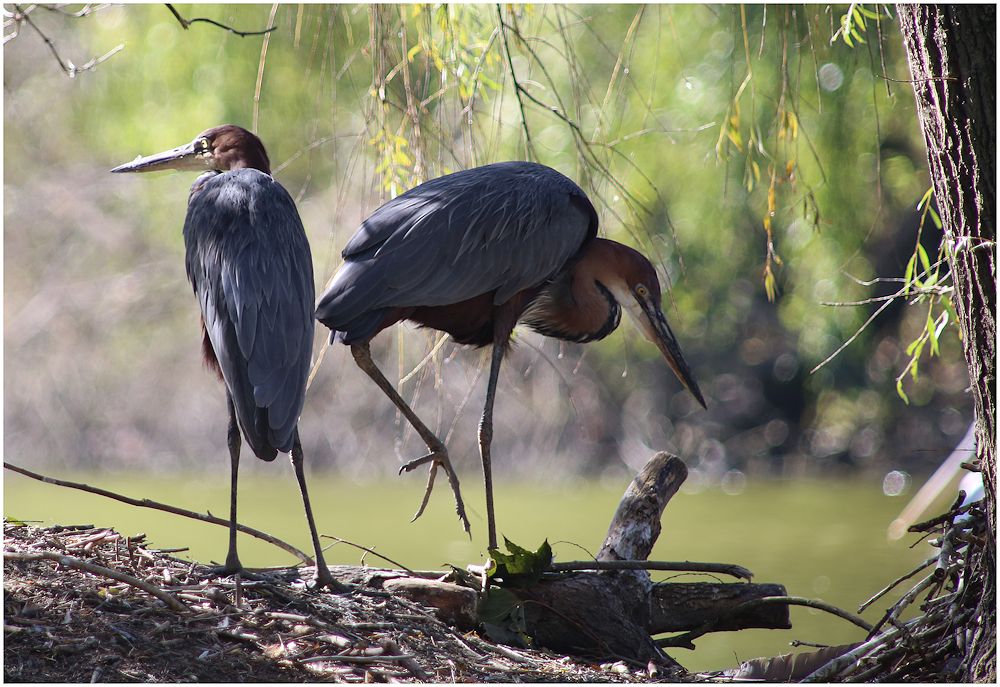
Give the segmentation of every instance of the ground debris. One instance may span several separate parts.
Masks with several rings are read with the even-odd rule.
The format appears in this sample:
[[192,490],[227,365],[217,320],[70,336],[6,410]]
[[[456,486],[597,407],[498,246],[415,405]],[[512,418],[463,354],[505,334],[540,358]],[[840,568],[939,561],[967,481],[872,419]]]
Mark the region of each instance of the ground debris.
[[[302,581],[304,569],[273,570],[253,580],[214,576],[209,568],[145,546],[144,535],[132,537],[89,525],[40,528],[21,523],[4,522],[4,680],[11,682],[262,682],[267,681],[404,682],[649,682],[651,676],[643,667],[604,665],[549,652],[500,646],[472,632],[464,634],[437,619],[432,611],[411,601],[365,586],[346,596],[308,590]],[[679,679],[661,674],[654,679]]]

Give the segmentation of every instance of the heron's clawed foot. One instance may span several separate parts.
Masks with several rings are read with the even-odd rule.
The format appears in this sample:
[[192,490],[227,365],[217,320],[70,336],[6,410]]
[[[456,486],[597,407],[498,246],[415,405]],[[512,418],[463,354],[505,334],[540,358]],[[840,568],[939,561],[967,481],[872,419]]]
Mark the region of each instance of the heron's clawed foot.
[[232,577],[239,576],[241,580],[257,581],[265,578],[257,574],[250,572],[237,562],[235,567],[228,562],[223,566],[209,566],[206,571],[208,577]]
[[336,580],[332,575],[326,566],[322,564],[316,567],[316,572],[311,581],[307,583],[307,587],[311,590],[319,590],[325,588],[335,594],[343,594],[351,592],[354,588]]
[[447,476],[455,498],[456,512],[462,524],[464,531],[471,536],[471,526],[465,510],[458,477],[452,466],[446,449],[443,445],[439,448],[432,448],[431,453],[404,464],[399,470],[399,474],[412,471],[425,464],[430,463],[425,491],[421,503],[410,522],[417,520],[423,513],[429,501],[433,488],[438,468],[443,467]]

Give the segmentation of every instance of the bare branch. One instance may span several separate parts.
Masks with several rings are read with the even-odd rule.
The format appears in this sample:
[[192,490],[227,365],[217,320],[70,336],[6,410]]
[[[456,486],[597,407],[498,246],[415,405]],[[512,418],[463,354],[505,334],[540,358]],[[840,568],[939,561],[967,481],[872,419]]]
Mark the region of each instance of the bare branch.
[[[14,26],[13,32],[4,37],[4,45],[18,35],[21,22],[27,23],[41,38],[47,46],[62,70],[68,77],[74,78],[78,73],[91,70],[125,48],[124,43],[120,44],[103,55],[92,59],[80,66],[75,65],[72,61],[63,58],[53,42],[30,17],[30,13],[36,6],[32,6],[24,10],[20,5],[14,5],[15,11],[12,18]],[[89,5],[77,13],[59,12],[67,16],[81,17],[104,7],[88,10]],[[51,11],[56,11],[54,7],[40,6]]]
[[95,5],[86,3],[83,8],[75,12],[68,11],[59,6],[51,5],[38,5],[39,8],[51,12],[74,18],[81,18],[100,11],[106,9],[111,6],[111,3],[99,3]]
[[937,555],[926,560],[911,571],[892,582],[860,605],[858,609],[859,614],[880,598],[904,581],[911,578],[927,567],[934,564],[939,560]]
[[[84,484],[61,480],[42,475],[5,461],[3,464],[4,468],[42,482],[53,485],[75,489],[105,497],[134,506],[155,509],[212,524],[229,527],[229,521],[207,514],[203,514],[147,499],[136,499],[124,496],[110,491]],[[314,565],[313,560],[306,554],[289,544],[269,534],[241,524],[237,523],[236,528],[240,531],[267,542],[293,555],[308,565]]]
[[167,2],[166,6],[181,25],[183,29],[187,30],[191,24],[198,22],[205,22],[223,29],[242,37],[268,34],[277,28],[274,24],[267,29],[256,31],[241,31],[234,28],[211,19],[198,17],[199,18],[185,19],[171,4]]
[[404,565],[370,548],[350,541],[339,537],[324,534],[320,536],[358,549],[377,557],[391,564],[396,566],[414,577],[419,577],[420,575]]
[[861,326],[858,330],[823,361],[810,370],[810,374],[814,374],[837,356],[855,340],[859,337],[868,326],[895,300],[891,299],[884,302]]
[[[907,288],[904,282],[904,287],[891,296],[884,297],[884,301],[866,321],[859,327],[857,331],[825,359],[811,370],[809,374],[814,374],[837,356],[848,346],[861,335],[864,330],[897,298],[905,296]],[[930,269],[925,269],[913,279],[915,281],[928,275],[931,269],[935,269],[945,261],[939,260],[930,266]],[[873,302],[879,300],[878,298],[872,298]],[[823,303],[826,305],[838,305],[836,304],[831,304]]]
[[861,618],[844,610],[820,600],[789,596],[773,596],[753,599],[735,606],[727,612],[707,622],[700,627],[685,633],[664,639],[657,640],[657,645],[663,647],[680,647],[693,648],[692,640],[697,638],[711,631],[723,617],[731,616],[758,606],[774,604],[803,606],[818,609],[842,618],[871,633],[873,626]]
[[669,562],[637,560],[611,560],[607,561],[579,561],[556,563],[551,563],[547,571],[558,572],[589,570],[649,570],[702,572],[723,574],[748,580],[752,579],[752,572],[742,566],[731,564],[710,563],[685,561],[681,562]]
[[48,47],[62,70],[69,76],[74,75],[71,69],[63,60],[51,39],[38,27],[30,17],[29,13],[22,10],[19,5],[15,5],[15,9],[19,16],[19,18],[29,25],[42,39]]

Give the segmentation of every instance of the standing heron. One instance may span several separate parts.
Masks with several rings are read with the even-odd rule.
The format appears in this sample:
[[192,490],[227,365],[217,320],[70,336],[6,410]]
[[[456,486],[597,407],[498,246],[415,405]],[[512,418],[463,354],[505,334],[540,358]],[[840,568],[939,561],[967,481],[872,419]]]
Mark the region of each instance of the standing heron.
[[112,172],[147,172],[171,169],[203,171],[192,186],[183,230],[187,276],[200,303],[204,362],[225,383],[229,415],[228,442],[231,464],[231,499],[229,548],[223,572],[230,575],[242,570],[236,543],[238,469],[242,434],[258,459],[273,461],[278,452],[289,452],[300,490],[315,552],[316,584],[340,591],[344,588],[332,578],[324,559],[308,497],[301,444],[297,426],[304,401],[314,333],[314,286],[310,247],[294,203],[287,191],[271,176],[269,158],[258,136],[233,124],[206,129],[189,144],[116,167]]
[[437,466],[445,467],[455,493],[457,512],[467,532],[469,528],[456,478],[443,443],[425,426],[385,378],[371,357],[369,342],[378,332],[404,319],[448,333],[457,343],[481,347],[492,343],[492,358],[485,404],[479,428],[479,443],[485,481],[489,548],[496,548],[490,452],[494,400],[500,367],[515,325],[520,321],[543,335],[580,343],[603,339],[618,326],[623,307],[641,330],[656,345],[677,377],[704,408],[705,402],[662,311],[660,286],[654,267],[638,251],[616,242],[597,237],[598,216],[590,200],[573,181],[551,168],[530,162],[504,162],[458,172],[423,183],[379,207],[362,225],[343,250],[344,262],[320,300],[315,317],[332,330],[331,340],[350,345],[357,364],[381,387],[421,436],[431,453],[404,465],[400,472],[431,462],[430,474],[419,516],[430,493]]

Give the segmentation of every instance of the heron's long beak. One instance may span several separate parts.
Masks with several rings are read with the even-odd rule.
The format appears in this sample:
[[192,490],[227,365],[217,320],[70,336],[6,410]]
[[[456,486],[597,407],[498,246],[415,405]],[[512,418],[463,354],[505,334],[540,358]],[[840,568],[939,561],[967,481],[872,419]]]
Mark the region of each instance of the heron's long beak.
[[690,369],[682,354],[678,343],[664,316],[659,304],[645,299],[639,301],[643,317],[637,318],[645,334],[659,349],[674,373],[683,385],[695,398],[703,408],[707,408],[706,403]]
[[173,149],[144,157],[140,156],[131,162],[116,167],[110,171],[114,173],[147,172],[166,170],[206,170],[206,164],[203,158],[198,155],[193,142]]

